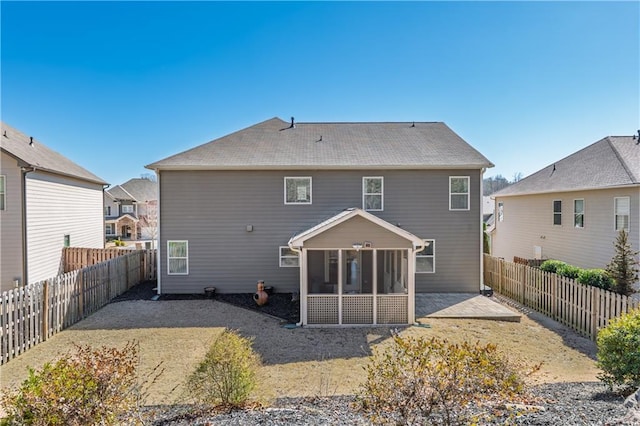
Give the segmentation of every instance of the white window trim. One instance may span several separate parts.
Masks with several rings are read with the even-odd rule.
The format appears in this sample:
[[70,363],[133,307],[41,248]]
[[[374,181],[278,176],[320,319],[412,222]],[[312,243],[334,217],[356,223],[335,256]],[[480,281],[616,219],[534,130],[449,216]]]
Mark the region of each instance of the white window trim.
[[[135,206],[126,204],[127,205],[121,205],[121,212],[124,213],[134,213],[134,207]],[[130,211],[126,211],[125,212],[125,207],[129,210],[129,208],[131,209]]]
[[[284,176],[284,205],[312,205],[312,177],[308,176]],[[308,179],[309,183],[309,202],[287,202],[287,179]]]
[[[470,211],[470,176],[449,176],[449,211]],[[466,201],[467,207],[465,208],[452,208],[451,200],[453,194],[460,195],[464,195],[465,193],[451,193],[452,185],[452,179],[467,179],[467,190],[466,194],[467,198],[467,203]]]
[[[299,268],[300,266],[300,258],[299,254],[296,254],[296,256],[290,255],[286,255],[286,256],[282,254],[282,249],[285,249],[290,250],[290,246],[280,246],[278,255],[279,255],[279,266],[283,268]],[[297,259],[298,264],[296,265],[289,265],[283,262],[284,259],[293,259],[293,258]]]
[[[167,275],[189,275],[189,245],[188,240],[167,240]],[[170,251],[169,247],[171,243],[186,243],[186,257],[170,257]],[[170,272],[170,259],[186,259],[186,272]]]
[[[631,205],[629,196],[624,196],[620,197],[614,197],[614,230],[619,233],[620,229],[617,229],[617,216],[627,216],[628,218],[627,222],[629,225],[626,229],[622,227],[629,233],[631,223],[630,222]],[[617,205],[616,201],[619,199],[627,199],[628,201],[629,210],[624,214],[619,214],[616,210]]]
[[[583,229],[585,228],[586,208],[586,203],[583,197],[578,199],[574,199],[573,202],[573,227],[576,229]],[[576,221],[577,216],[576,207],[576,201],[582,201],[582,226],[577,226]]]
[[[560,199],[556,199],[552,201],[552,211],[553,209],[552,216],[552,225],[558,227],[562,226],[562,200]],[[560,214],[560,223],[559,225],[555,224],[555,218],[556,214]],[[556,202],[560,202],[560,211],[558,212],[555,211],[555,204]]]
[[[362,206],[363,210],[370,211],[384,211],[384,177],[380,176],[366,176],[362,178],[362,190],[363,194],[362,201]],[[365,200],[367,195],[379,195],[381,200],[381,209],[367,209]],[[366,179],[380,179],[381,183],[381,188],[380,193],[370,193],[366,192]]]
[[[425,244],[429,242],[434,245],[433,246],[433,254],[431,255],[427,255],[421,254],[421,252],[416,253],[415,272],[417,274],[434,274],[436,271],[436,256],[435,239],[426,239],[424,240]],[[433,263],[433,270],[431,271],[418,271],[417,264],[417,258],[432,258],[433,260],[432,265]],[[426,251],[426,245],[425,247],[424,251],[425,249]]]
[[499,222],[503,222],[504,218],[504,202],[498,202],[497,205],[497,214],[498,220]]

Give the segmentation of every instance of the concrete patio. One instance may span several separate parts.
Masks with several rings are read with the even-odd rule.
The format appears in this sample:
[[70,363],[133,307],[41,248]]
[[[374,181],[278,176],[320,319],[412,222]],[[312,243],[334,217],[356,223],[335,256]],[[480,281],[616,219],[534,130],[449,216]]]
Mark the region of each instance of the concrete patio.
[[520,314],[497,302],[490,297],[485,296],[474,293],[418,293],[416,296],[416,318],[446,318],[477,319],[494,320],[514,322],[520,322],[521,316]]

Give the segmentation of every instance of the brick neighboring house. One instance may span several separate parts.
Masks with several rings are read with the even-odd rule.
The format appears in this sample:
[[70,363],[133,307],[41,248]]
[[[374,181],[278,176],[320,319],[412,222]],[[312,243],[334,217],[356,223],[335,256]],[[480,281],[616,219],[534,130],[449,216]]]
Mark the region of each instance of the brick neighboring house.
[[273,118],[146,166],[158,175],[160,223],[158,292],[163,293],[201,293],[205,287],[214,286],[221,293],[254,293],[258,279],[280,292],[300,292],[302,324],[353,324],[410,323],[414,321],[415,292],[479,292],[482,280],[482,181],[484,169],[494,165],[443,123],[296,123]]
[[105,181],[33,138],[2,122],[0,141],[1,160],[0,167],[0,289],[4,291],[23,285],[49,278],[59,273],[62,247],[68,246],[98,248],[104,247],[103,187],[107,185]]
[[146,178],[133,178],[122,184],[114,186],[105,191],[105,233],[107,240],[117,239],[132,240],[154,240],[157,236],[157,201],[158,187],[157,182]]
[[614,242],[620,229],[627,229],[632,247],[636,250],[640,250],[640,144],[636,136],[608,136],[558,161],[494,194],[496,210],[495,225],[492,234],[492,255],[510,260],[515,256],[525,258],[558,259],[582,268],[605,268],[614,255]]

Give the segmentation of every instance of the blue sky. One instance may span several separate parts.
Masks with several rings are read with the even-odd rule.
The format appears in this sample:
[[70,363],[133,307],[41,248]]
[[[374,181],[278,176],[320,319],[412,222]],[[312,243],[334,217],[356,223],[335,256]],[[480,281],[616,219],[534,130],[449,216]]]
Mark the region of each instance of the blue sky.
[[502,175],[510,179],[518,172],[525,176],[608,135],[630,135],[640,128],[640,2],[313,2],[13,2],[1,1],[1,119],[66,156],[114,185],[149,172],[144,165],[275,116],[300,121],[443,121],[496,165],[485,176]]

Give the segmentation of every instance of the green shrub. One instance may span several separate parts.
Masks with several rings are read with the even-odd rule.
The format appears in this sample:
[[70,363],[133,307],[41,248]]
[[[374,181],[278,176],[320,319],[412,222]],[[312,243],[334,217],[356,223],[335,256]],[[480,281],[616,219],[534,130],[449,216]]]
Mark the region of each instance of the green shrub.
[[581,269],[580,268],[569,264],[559,266],[556,270],[556,273],[561,276],[572,279],[577,279],[581,271]]
[[547,260],[542,263],[540,267],[540,269],[546,272],[555,273],[557,273],[557,269],[562,266],[566,265],[566,263],[558,260],[556,260],[550,259],[552,260]]
[[516,367],[498,352],[495,345],[450,344],[446,340],[414,338],[404,338],[394,335],[392,346],[383,352],[376,352],[366,367],[367,378],[357,395],[358,408],[375,423],[386,424],[453,424],[469,421],[467,409],[470,403],[505,401],[523,391],[524,383]]
[[54,363],[47,363],[39,370],[29,369],[29,376],[17,391],[3,395],[1,401],[8,415],[2,421],[2,425],[68,425],[115,424],[118,416],[128,412],[138,404],[136,368],[138,363],[138,346],[129,342],[123,349],[103,347],[95,350],[89,346],[76,346],[75,353],[65,355]]
[[252,350],[252,340],[241,336],[235,331],[225,330],[214,342],[203,360],[187,380],[187,392],[199,402],[216,406],[233,407],[242,406],[247,400],[257,381],[256,374],[261,362],[259,355]]
[[597,338],[597,352],[598,366],[603,370],[598,378],[611,388],[616,385],[637,389],[640,385],[640,307],[628,313],[611,320],[607,326],[599,331]]
[[587,285],[597,287],[602,289],[609,290],[613,287],[613,281],[606,271],[602,269],[585,269],[580,271],[577,280],[580,284]]

